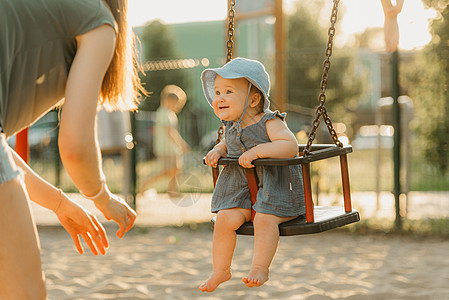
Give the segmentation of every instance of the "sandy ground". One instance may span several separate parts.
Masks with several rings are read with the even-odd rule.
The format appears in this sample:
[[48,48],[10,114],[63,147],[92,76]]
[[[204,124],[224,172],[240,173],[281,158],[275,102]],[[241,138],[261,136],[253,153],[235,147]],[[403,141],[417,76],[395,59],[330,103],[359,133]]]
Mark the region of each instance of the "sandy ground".
[[[411,236],[355,235],[340,231],[293,237],[283,237],[277,254],[273,262],[269,281],[262,287],[249,289],[240,280],[247,274],[252,258],[252,237],[239,236],[233,266],[233,278],[219,287],[214,293],[202,293],[196,288],[208,277],[212,267],[211,249],[212,243],[212,232],[209,225],[204,223],[210,220],[210,194],[189,195],[181,199],[174,199],[148,191],[138,199],[138,213],[137,226],[121,240],[114,236],[117,227],[106,221],[90,202],[73,193],[71,197],[95,213],[106,226],[110,240],[110,248],[105,256],[94,256],[88,252],[82,256],[76,252],[70,237],[58,224],[56,217],[47,210],[32,205],[41,240],[43,268],[47,278],[49,300],[82,299],[247,299],[306,299],[310,300],[331,299],[449,299],[449,262],[447,258],[449,240],[430,238],[415,238]],[[449,216],[449,201],[441,201],[441,194],[410,195],[409,212],[414,212],[414,218]],[[375,216],[390,218],[394,217],[391,195],[381,195],[377,210],[375,194],[353,194],[354,207],[360,211],[362,218]],[[173,226],[186,223],[198,223],[197,228]],[[335,199],[322,197],[323,204],[332,203]],[[429,206],[428,201],[434,198],[440,200]],[[426,199],[426,205],[419,204],[422,199]],[[445,192],[444,199],[449,197]]]
[[315,300],[326,299],[449,299],[449,261],[447,257],[449,241],[431,238],[414,238],[409,236],[355,235],[340,231],[293,237],[283,237],[271,269],[270,280],[262,287],[249,289],[240,280],[246,275],[252,259],[252,237],[239,236],[233,264],[233,278],[219,287],[214,293],[202,293],[196,287],[207,278],[211,269],[211,253],[212,233],[208,225],[202,225],[197,228],[181,227],[142,227],[133,229],[121,240],[114,236],[116,227],[109,225],[107,229],[111,244],[106,256],[94,256],[89,253],[78,255],[69,236],[63,229],[53,226],[39,226],[39,233],[41,240],[43,267],[47,280],[49,300],[79,299],[301,299]]

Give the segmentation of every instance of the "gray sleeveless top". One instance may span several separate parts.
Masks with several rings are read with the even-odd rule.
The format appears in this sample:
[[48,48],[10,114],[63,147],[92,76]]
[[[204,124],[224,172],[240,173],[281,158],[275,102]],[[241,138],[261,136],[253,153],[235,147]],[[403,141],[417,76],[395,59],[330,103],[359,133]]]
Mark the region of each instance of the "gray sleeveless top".
[[75,37],[91,30],[104,24],[108,24],[116,28],[115,20],[107,6],[100,0],[0,0],[0,123],[6,136],[10,136],[31,124],[48,111],[64,97],[65,86],[69,70],[75,55],[77,47]]
[[[257,212],[273,214],[282,217],[298,216],[305,213],[304,194],[301,169],[300,165],[294,165],[290,166],[257,166],[256,170],[259,181],[259,188],[257,196],[257,201],[253,208]],[[224,167],[217,181],[212,199],[212,212],[235,207],[250,208],[250,195],[247,183],[245,169],[239,166],[230,165]],[[285,113],[267,111],[260,121],[247,127],[243,128],[240,134],[238,134],[233,122],[223,121],[225,127],[225,139],[228,153],[227,156],[231,158],[236,158],[243,154],[243,152],[248,150],[259,144],[270,142],[266,128],[266,121],[279,117],[283,120],[285,119]]]

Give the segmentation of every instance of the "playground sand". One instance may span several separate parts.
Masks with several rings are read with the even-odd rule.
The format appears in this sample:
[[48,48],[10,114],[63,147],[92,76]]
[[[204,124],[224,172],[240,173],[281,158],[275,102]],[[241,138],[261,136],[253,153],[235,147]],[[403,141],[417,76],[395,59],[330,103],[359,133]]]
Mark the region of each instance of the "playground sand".
[[280,246],[271,268],[270,279],[263,287],[247,289],[240,279],[247,274],[252,258],[252,237],[239,236],[233,264],[233,278],[222,285],[213,293],[201,293],[197,287],[208,277],[212,266],[211,252],[212,232],[206,224],[193,229],[188,227],[159,227],[155,226],[135,228],[121,240],[114,236],[117,227],[108,224],[107,230],[111,245],[105,256],[93,256],[87,249],[85,254],[79,255],[75,250],[70,237],[62,228],[54,226],[38,226],[41,241],[43,269],[46,275],[49,300],[79,299],[196,299],[314,299],[449,299],[449,261],[447,257],[449,241],[430,238],[414,238],[410,236],[354,235],[339,231],[303,236],[281,238]]

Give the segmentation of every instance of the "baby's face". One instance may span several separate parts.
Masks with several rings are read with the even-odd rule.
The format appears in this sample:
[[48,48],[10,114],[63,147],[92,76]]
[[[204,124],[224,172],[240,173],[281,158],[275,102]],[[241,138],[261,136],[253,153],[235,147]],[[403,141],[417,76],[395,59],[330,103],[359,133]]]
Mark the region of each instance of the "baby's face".
[[249,83],[245,78],[231,79],[225,79],[218,75],[217,74],[215,82],[215,93],[212,105],[213,105],[214,112],[221,120],[230,121],[238,121],[243,113],[246,99],[248,91]]

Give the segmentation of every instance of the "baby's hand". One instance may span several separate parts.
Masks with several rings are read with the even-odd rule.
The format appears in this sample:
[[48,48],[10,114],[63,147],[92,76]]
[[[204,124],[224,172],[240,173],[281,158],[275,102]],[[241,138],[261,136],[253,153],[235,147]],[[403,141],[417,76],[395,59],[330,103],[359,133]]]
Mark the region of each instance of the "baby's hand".
[[207,165],[215,168],[217,167],[217,163],[220,158],[226,156],[226,151],[219,147],[215,147],[210,151],[208,152],[205,158],[205,161]]
[[239,163],[242,167],[247,168],[253,168],[254,166],[251,162],[259,157],[252,151],[250,150],[245,152],[239,157]]

